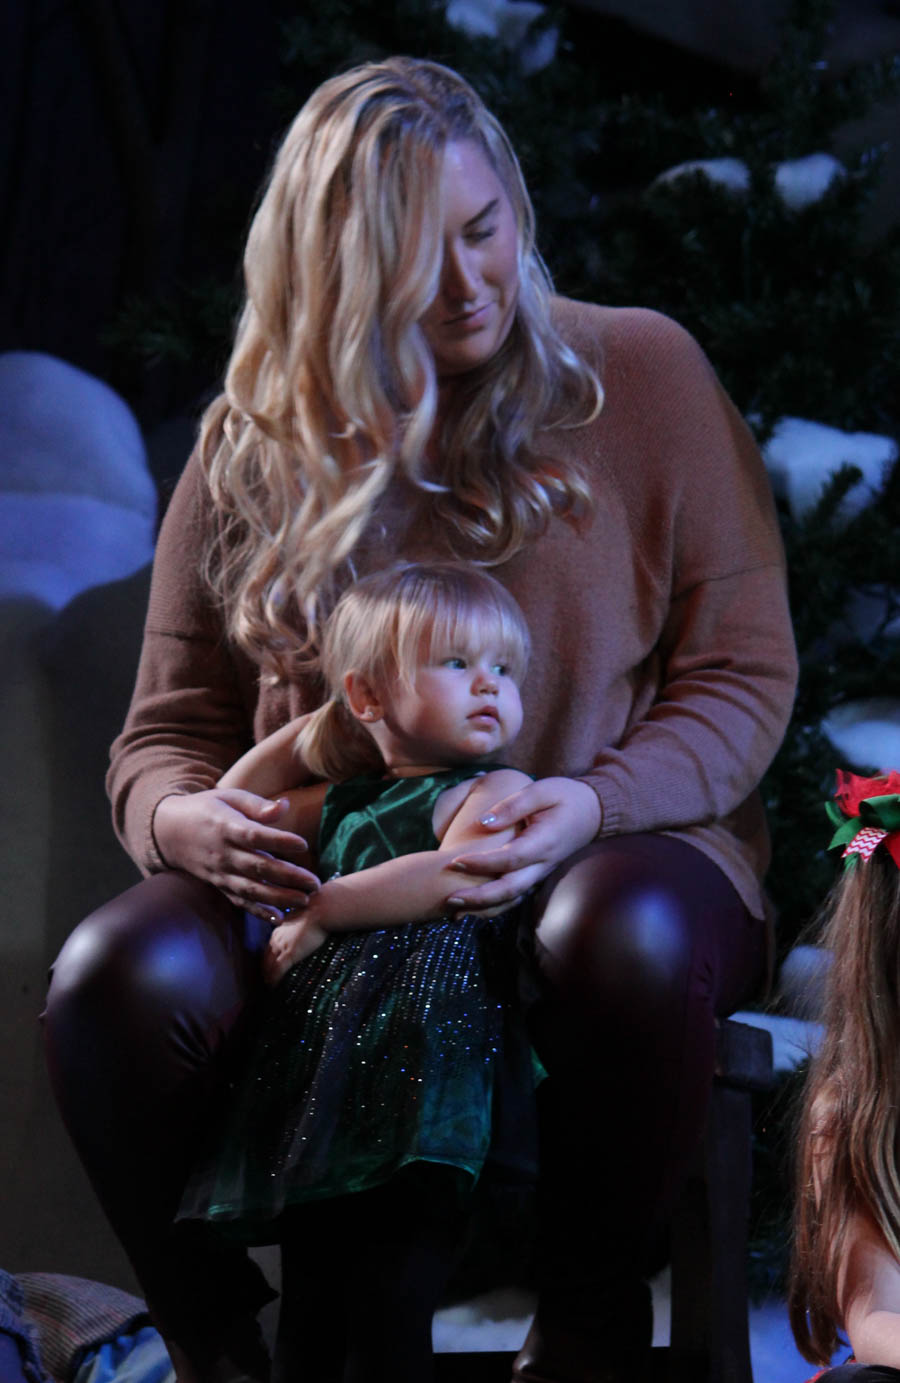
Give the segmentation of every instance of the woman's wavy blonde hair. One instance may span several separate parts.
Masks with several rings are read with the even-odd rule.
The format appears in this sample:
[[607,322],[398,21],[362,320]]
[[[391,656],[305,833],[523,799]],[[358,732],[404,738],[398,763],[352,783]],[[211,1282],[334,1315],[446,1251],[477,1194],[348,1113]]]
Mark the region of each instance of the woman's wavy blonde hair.
[[867,1215],[882,1234],[887,1249],[900,1261],[900,975],[900,870],[882,847],[840,879],[826,915],[822,941],[832,954],[826,987],[823,1040],[806,1082],[799,1124],[793,1246],[788,1301],[791,1325],[800,1352],[811,1362],[826,1365],[839,1345],[843,1310],[838,1291],[841,1271],[847,1260],[849,1223],[855,1214]]
[[[400,476],[429,498],[454,553],[489,565],[504,561],[557,512],[575,521],[590,510],[591,494],[576,463],[542,455],[543,437],[553,428],[579,425],[594,416],[603,402],[598,376],[560,339],[549,318],[550,279],[534,244],[534,216],[518,163],[504,132],[470,86],[453,71],[436,63],[399,57],[355,68],[315,90],[286,135],[249,233],[244,262],[246,296],[222,395],[206,410],[199,449],[219,518],[218,535],[209,548],[207,572],[225,608],[229,634],[269,674],[289,678],[315,651],[320,623],[353,573],[352,557],[391,481]],[[518,232],[519,286],[514,326],[496,356],[461,380],[440,420],[439,471],[429,470],[425,452],[438,415],[435,364],[419,323],[438,291],[442,258],[443,220],[441,180],[443,150],[450,141],[474,141],[500,179],[514,210]]]
[[400,564],[356,582],[345,590],[324,626],[320,664],[327,688],[327,701],[307,718],[295,742],[300,761],[312,774],[336,782],[370,769],[385,767],[374,739],[347,708],[343,684],[347,673],[355,670],[389,699],[391,685],[400,680],[412,684],[417,667],[441,650],[456,653],[475,652],[487,637],[495,640],[517,686],[524,678],[530,651],[529,631],[521,610],[507,589],[481,569],[449,563]]

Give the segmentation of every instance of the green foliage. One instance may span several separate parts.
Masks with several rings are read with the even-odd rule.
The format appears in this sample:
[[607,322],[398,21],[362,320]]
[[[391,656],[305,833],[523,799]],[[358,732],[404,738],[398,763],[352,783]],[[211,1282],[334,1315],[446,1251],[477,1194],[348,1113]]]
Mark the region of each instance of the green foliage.
[[218,279],[204,278],[194,283],[179,285],[171,299],[160,302],[133,295],[126,297],[114,321],[104,334],[103,343],[110,348],[129,352],[145,366],[151,367],[164,361],[180,366],[188,366],[199,360],[207,364],[219,357],[221,364],[227,359],[228,339],[239,308],[240,298],[236,286],[221,283]]
[[835,7],[831,0],[792,0],[783,27],[779,55],[762,78],[763,109],[757,127],[769,156],[785,159],[801,156],[813,149],[832,149],[835,132],[841,124],[866,113],[873,104],[897,93],[898,58],[892,57],[850,67],[838,80],[830,79],[824,54]]
[[[793,723],[763,786],[775,851],[769,884],[779,912],[781,953],[785,952],[819,907],[834,877],[834,860],[826,858],[827,830],[822,805],[833,789],[835,768],[842,765],[819,728],[824,717],[843,702],[891,692],[900,687],[900,638],[889,633],[900,617],[900,557],[896,536],[900,522],[900,467],[896,467],[880,498],[849,522],[840,521],[838,506],[843,493],[857,475],[850,466],[835,476],[815,510],[801,523],[785,522],[792,607],[801,671]],[[880,612],[862,624],[855,618],[854,605],[864,598]],[[880,764],[857,764],[858,769],[878,770]]]

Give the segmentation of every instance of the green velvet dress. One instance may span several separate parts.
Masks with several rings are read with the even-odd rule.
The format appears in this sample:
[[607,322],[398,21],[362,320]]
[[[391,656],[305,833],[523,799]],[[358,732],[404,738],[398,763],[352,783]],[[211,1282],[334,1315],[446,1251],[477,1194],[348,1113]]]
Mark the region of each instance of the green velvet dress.
[[[187,1188],[179,1217],[207,1219],[251,1243],[277,1238],[277,1223],[288,1207],[379,1186],[411,1163],[432,1162],[458,1169],[461,1192],[473,1188],[489,1162],[493,1178],[521,1184],[536,1176],[535,1084],[541,1074],[524,1030],[519,979],[523,964],[519,913],[515,909],[495,917],[451,917],[382,929],[336,933],[292,969],[261,1003],[243,1064],[226,1095],[223,1124]],[[471,766],[424,777],[390,779],[368,774],[328,789],[320,829],[320,871],[322,878],[358,870],[403,854],[436,848],[431,816],[440,793],[473,776]]]

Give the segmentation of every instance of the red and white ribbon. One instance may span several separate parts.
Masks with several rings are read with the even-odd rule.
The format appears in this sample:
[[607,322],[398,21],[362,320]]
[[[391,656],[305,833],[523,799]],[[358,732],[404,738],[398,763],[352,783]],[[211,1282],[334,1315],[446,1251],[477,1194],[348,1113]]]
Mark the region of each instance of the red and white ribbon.
[[856,854],[860,855],[865,860],[869,859],[879,844],[885,839],[888,834],[886,830],[874,827],[863,827],[854,837],[843,851],[842,858]]

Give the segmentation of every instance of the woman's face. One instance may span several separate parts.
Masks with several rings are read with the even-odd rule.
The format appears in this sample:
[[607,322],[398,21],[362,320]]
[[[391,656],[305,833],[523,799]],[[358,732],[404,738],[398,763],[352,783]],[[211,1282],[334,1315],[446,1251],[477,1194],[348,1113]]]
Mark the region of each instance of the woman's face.
[[438,293],[420,322],[435,359],[439,378],[463,373],[489,360],[503,344],[513,323],[518,293],[518,238],[514,211],[503,185],[479,146],[471,141],[451,142],[445,149],[441,178],[444,202],[443,257]]

